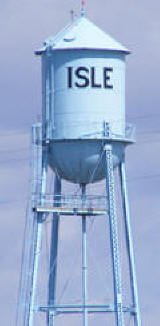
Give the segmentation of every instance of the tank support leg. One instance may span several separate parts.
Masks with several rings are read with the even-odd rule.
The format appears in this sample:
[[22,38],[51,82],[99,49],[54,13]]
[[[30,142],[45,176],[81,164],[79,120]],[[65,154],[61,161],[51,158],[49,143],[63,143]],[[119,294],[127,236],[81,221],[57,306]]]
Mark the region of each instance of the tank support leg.
[[[32,218],[36,218],[34,234],[34,249],[33,266],[32,281],[31,288],[30,303],[28,319],[28,326],[33,326],[34,324],[34,317],[35,301],[37,285],[38,268],[41,249],[42,232],[43,218],[42,213],[36,213]],[[42,162],[41,183],[41,188],[40,197],[39,199],[41,204],[43,204],[45,192],[46,190],[46,179],[48,163],[48,152],[47,145],[44,145],[42,151]]]
[[[53,217],[51,233],[51,238],[50,257],[50,267],[49,276],[48,295],[48,306],[52,306],[55,304],[56,290],[57,267],[57,263],[58,245],[58,241],[59,221],[59,214],[55,213],[54,212]],[[54,185],[54,196],[60,196],[61,192],[61,182],[60,178],[56,175],[55,174]],[[48,314],[48,326],[53,326],[54,321],[55,311],[53,313],[53,311]]]
[[114,293],[115,307],[117,326],[124,326],[124,319],[123,312],[122,297],[121,276],[121,271],[119,259],[119,254],[118,235],[117,220],[115,203],[114,192],[114,179],[113,166],[112,147],[109,143],[105,145],[106,177],[106,187],[108,202],[108,212],[109,216],[110,232],[110,239],[112,255],[113,276],[114,286]]
[[130,213],[128,195],[126,178],[125,161],[124,159],[120,164],[119,168],[120,180],[121,184],[122,198],[124,217],[125,222],[126,240],[127,247],[129,262],[130,277],[131,283],[132,297],[132,301],[135,308],[134,323],[135,326],[141,326],[141,320],[139,304],[138,295],[137,285],[136,272],[135,261],[133,243],[132,233],[131,226]]
[[[86,229],[86,216],[82,216],[82,297],[84,310],[83,308],[83,326],[88,326],[88,314],[86,306],[87,296],[87,252]],[[82,206],[85,205],[86,186],[84,185],[82,185]]]

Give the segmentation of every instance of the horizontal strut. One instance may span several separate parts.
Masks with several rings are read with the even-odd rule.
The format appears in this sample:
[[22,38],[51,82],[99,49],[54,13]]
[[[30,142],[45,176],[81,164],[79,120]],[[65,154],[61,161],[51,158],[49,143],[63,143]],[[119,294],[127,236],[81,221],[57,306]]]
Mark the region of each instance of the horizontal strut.
[[45,206],[38,206],[34,208],[34,211],[38,212],[53,213],[58,213],[61,215],[79,215],[77,216],[85,215],[92,216],[101,215],[105,215],[107,214],[107,210],[106,209],[92,208],[78,208],[70,207],[72,208],[67,207],[63,207]]
[[[114,305],[93,305],[90,304],[86,305],[63,305],[45,306],[39,307],[38,310],[42,312],[46,312],[54,310],[55,311],[56,309],[56,314],[62,314],[69,313],[73,314],[76,313],[83,313],[83,310],[85,308],[89,309],[88,312],[89,313],[101,313],[112,312],[116,312],[116,307],[115,309]],[[134,314],[136,314],[136,309],[133,307],[128,307],[124,306],[123,308],[123,312]],[[59,310],[59,309],[63,309],[64,310]],[[82,310],[80,310],[81,308]]]

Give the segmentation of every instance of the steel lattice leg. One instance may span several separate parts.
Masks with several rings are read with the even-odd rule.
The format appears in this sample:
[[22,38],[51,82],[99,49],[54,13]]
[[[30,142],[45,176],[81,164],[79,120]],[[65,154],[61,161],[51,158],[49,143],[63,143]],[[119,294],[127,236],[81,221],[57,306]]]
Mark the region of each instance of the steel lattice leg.
[[109,223],[110,221],[110,238],[112,254],[113,275],[114,285],[115,308],[116,314],[117,326],[124,326],[124,319],[123,312],[122,297],[121,276],[121,271],[119,259],[119,251],[118,236],[117,221],[115,204],[114,189],[114,180],[113,167],[112,146],[108,143],[105,147],[106,170],[106,186],[108,201]]
[[[27,326],[33,326],[34,324],[34,314],[36,293],[37,285],[38,267],[39,263],[39,259],[41,251],[42,228],[43,222],[42,213],[37,214],[36,212],[36,215],[32,218],[36,218],[36,222],[34,236],[34,256],[33,260],[32,281],[31,288],[30,301],[30,305],[29,309]],[[46,179],[48,164],[48,159],[47,146],[43,145],[42,158],[42,167],[41,186],[40,201],[42,205],[43,203],[44,197],[46,189]],[[37,161],[37,163],[37,168],[39,165]]]
[[132,298],[133,304],[136,310],[136,312],[134,316],[134,325],[137,326],[141,326],[141,320],[139,304],[138,295],[137,285],[136,272],[135,261],[133,243],[132,233],[131,226],[130,215],[129,204],[127,187],[126,176],[125,165],[125,161],[123,160],[120,165],[119,168],[120,177],[122,193],[123,209],[124,213],[125,225],[126,235],[126,239],[128,254],[129,262],[130,276],[132,291]]
[[33,278],[32,284],[31,297],[30,302],[29,317],[28,322],[28,326],[33,326],[34,324],[34,316],[35,300],[37,284],[37,280],[38,270],[39,260],[41,249],[42,228],[42,223],[41,214],[37,214],[36,220],[37,218],[35,231],[34,248],[34,266],[32,280]]
[[[83,304],[84,308],[83,311],[83,326],[87,326],[88,324],[88,314],[86,306],[87,296],[87,253],[86,255],[87,251],[86,230],[86,216],[82,216],[82,292]],[[86,186],[84,185],[82,185],[82,205],[86,205],[85,204]]]
[[[59,219],[59,214],[55,213],[53,215],[52,227],[51,234],[51,238],[50,257],[50,265],[49,280],[48,299],[48,304],[49,306],[53,306],[55,304],[56,288],[57,268],[57,264],[58,244],[58,239]],[[54,196],[60,195],[61,193],[61,181],[57,175],[55,175],[54,186]],[[55,312],[50,312],[48,315],[48,326],[53,326],[54,320]]]

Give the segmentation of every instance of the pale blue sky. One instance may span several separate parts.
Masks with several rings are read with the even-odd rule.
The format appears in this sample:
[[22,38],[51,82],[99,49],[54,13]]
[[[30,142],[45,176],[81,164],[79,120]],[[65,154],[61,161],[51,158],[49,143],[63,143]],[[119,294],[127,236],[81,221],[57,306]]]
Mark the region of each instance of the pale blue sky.
[[[1,179],[0,196],[1,214],[0,243],[1,252],[0,277],[1,324],[4,326],[15,325],[15,314],[21,258],[22,242],[25,217],[26,202],[29,176],[29,132],[31,123],[35,122],[41,110],[41,77],[40,60],[33,55],[34,50],[41,45],[45,38],[56,33],[67,24],[70,19],[70,10],[74,9],[79,15],[80,1],[76,0],[34,0],[8,0],[0,4],[0,35],[1,45],[0,102],[1,106],[0,113],[0,147],[1,157],[0,161]],[[158,0],[112,1],[113,2],[102,0],[96,1],[87,0],[87,15],[92,21],[123,44],[133,52],[127,59],[126,98],[126,105],[127,121],[137,124],[137,144],[127,150],[127,166],[131,207],[135,239],[137,270],[140,298],[142,309],[143,326],[159,326],[159,312],[160,290],[159,281],[160,271],[159,250],[160,222],[159,203],[160,173],[159,169],[160,163],[160,129],[159,125],[160,117],[159,107],[160,101],[159,81],[160,69],[160,42],[159,38],[160,24],[160,4]],[[68,229],[63,229],[64,237],[68,243],[68,249],[72,244],[72,239],[68,234]],[[73,231],[73,239],[77,235]]]

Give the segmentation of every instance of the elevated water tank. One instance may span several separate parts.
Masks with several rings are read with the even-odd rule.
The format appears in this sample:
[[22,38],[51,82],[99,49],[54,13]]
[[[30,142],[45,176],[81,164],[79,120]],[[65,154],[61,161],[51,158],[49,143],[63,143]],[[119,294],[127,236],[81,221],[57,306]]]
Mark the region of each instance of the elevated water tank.
[[[57,35],[46,40],[42,49],[37,50],[36,53],[42,56],[42,78],[43,100],[43,136],[50,141],[49,160],[51,167],[59,173],[60,177],[76,183],[86,183],[98,181],[105,177],[105,173],[101,158],[102,158],[103,146],[108,137],[112,138],[114,155],[114,166],[118,164],[123,154],[124,143],[119,140],[125,139],[125,57],[129,52],[128,50],[102,31],[85,17],[83,16],[75,20]],[[109,135],[107,135],[107,126],[108,130]]]

